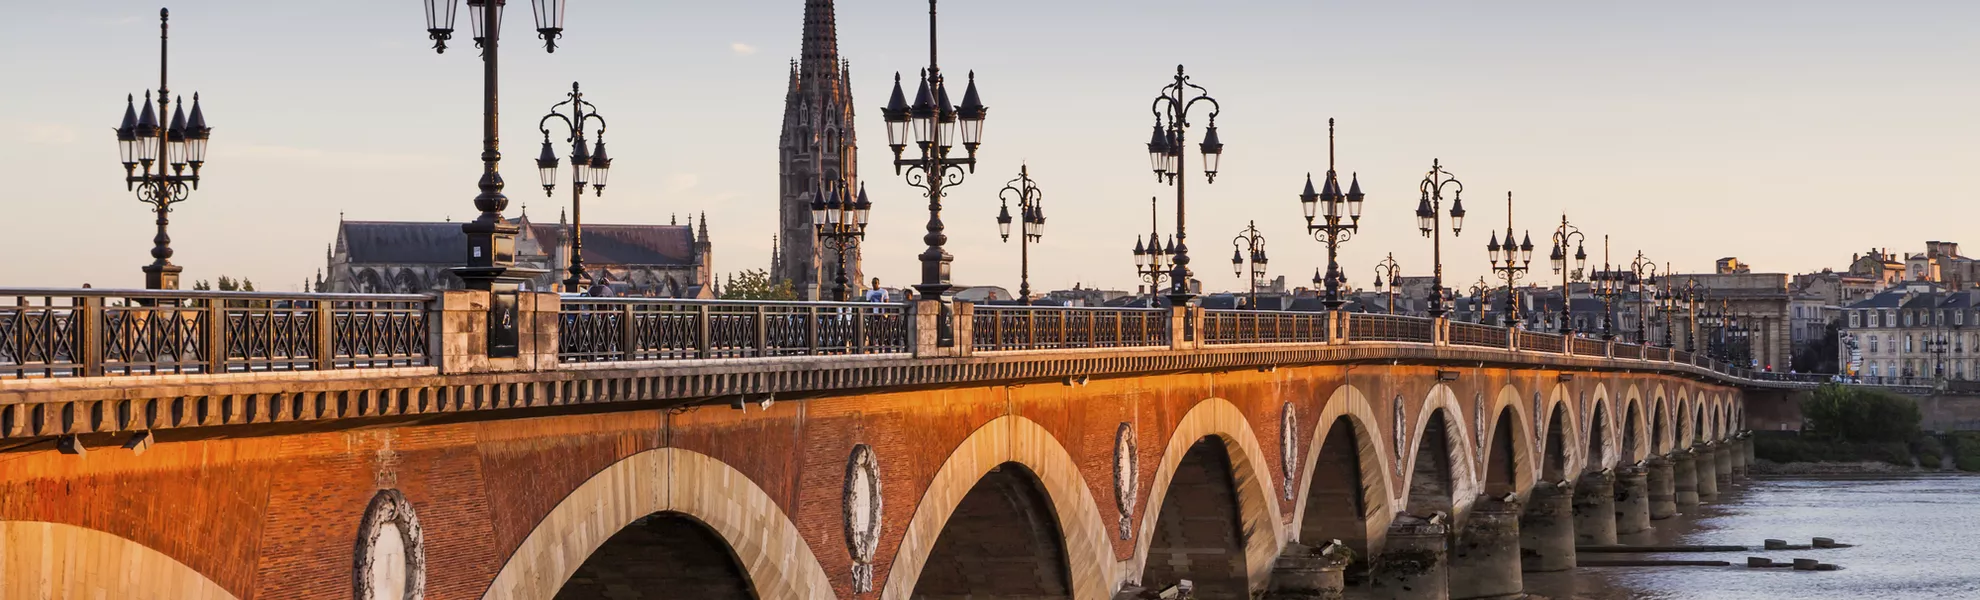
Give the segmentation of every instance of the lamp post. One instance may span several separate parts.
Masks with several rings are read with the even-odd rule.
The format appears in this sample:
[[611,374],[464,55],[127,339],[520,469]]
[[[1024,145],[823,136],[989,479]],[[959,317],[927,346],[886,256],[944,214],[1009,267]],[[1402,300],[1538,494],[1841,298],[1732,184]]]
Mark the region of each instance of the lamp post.
[[1232,258],[1234,276],[1243,277],[1249,272],[1248,299],[1250,309],[1257,309],[1257,290],[1269,264],[1269,258],[1266,252],[1266,241],[1253,221],[1233,238],[1234,252]]
[[1441,203],[1448,187],[1453,201],[1449,213],[1453,237],[1460,235],[1465,212],[1461,200],[1463,184],[1442,167],[1438,160],[1433,159],[1433,166],[1419,185],[1421,197],[1416,213],[1420,231],[1425,237],[1433,239],[1433,280],[1430,295],[1428,313],[1433,317],[1444,315],[1441,254]]
[[1041,239],[1045,222],[1042,207],[1042,192],[1028,176],[1028,165],[1021,165],[1020,175],[1008,183],[999,193],[1001,204],[997,221],[1001,238],[1005,242],[1009,241],[1013,219],[1008,207],[1014,195],[1020,211],[1020,238],[1021,282],[1019,295],[1027,305],[1030,301],[1031,295],[1028,279],[1028,244]]
[[[1322,188],[1316,193],[1310,172],[1307,176],[1304,190],[1300,197],[1308,232],[1317,240],[1325,244],[1327,252],[1327,269],[1324,288],[1323,305],[1329,310],[1338,310],[1344,303],[1339,294],[1340,282],[1345,278],[1337,260],[1339,245],[1351,239],[1358,230],[1358,222],[1365,197],[1358,183],[1358,174],[1351,175],[1351,182],[1346,193],[1342,193],[1334,163],[1334,119],[1329,118],[1329,163]],[[1343,222],[1343,205],[1345,205],[1347,221]],[[1322,221],[1315,223],[1316,212]]]
[[1399,265],[1393,257],[1393,253],[1389,253],[1385,259],[1376,265],[1374,285],[1379,292],[1387,295],[1387,313],[1393,315],[1394,313],[1395,293],[1399,287],[1398,279],[1400,276]]
[[1637,320],[1636,343],[1643,345],[1649,344],[1648,329],[1651,295],[1657,284],[1657,267],[1654,261],[1649,259],[1639,250],[1636,257],[1630,265],[1630,291],[1634,295],[1639,307]]
[[1154,307],[1159,294],[1158,290],[1168,274],[1175,246],[1172,238],[1165,247],[1159,233],[1157,199],[1151,196],[1151,231],[1144,246],[1142,239],[1138,236],[1133,253],[1135,258],[1138,277],[1149,281],[1150,307]]
[[842,174],[842,179],[821,185],[810,206],[812,213],[815,234],[822,247],[830,248],[838,258],[834,280],[834,302],[848,302],[849,282],[847,271],[848,255],[854,253],[863,241],[872,205],[862,186],[856,195],[851,194]]
[[1601,339],[1608,341],[1615,339],[1614,326],[1614,305],[1616,297],[1620,294],[1626,282],[1621,273],[1613,267],[1609,261],[1609,236],[1604,235],[1604,261],[1602,271],[1590,278],[1595,289],[1594,293],[1602,300],[1604,309]]
[[1682,302],[1686,307],[1688,313],[1687,342],[1686,350],[1694,353],[1698,351],[1699,327],[1698,320],[1699,316],[1698,307],[1702,289],[1696,279],[1688,279],[1684,285],[1673,288],[1672,293],[1675,302]]
[[[1220,104],[1208,95],[1204,88],[1191,83],[1182,65],[1178,65],[1173,82],[1163,88],[1151,107],[1154,117],[1153,133],[1147,147],[1153,169],[1159,180],[1166,180],[1176,191],[1177,230],[1174,238],[1172,268],[1169,276],[1171,304],[1185,307],[1193,297],[1189,287],[1190,280],[1189,259],[1186,241],[1186,185],[1185,162],[1181,160],[1187,137],[1189,111],[1200,102],[1207,103],[1210,111],[1204,139],[1200,144],[1206,182],[1212,184],[1218,171],[1223,145],[1218,136],[1215,120],[1220,111]],[[1193,339],[1193,321],[1186,320],[1185,339]]]
[[[1587,258],[1584,246],[1585,235],[1570,223],[1563,213],[1560,224],[1552,235],[1552,248],[1550,254],[1551,271],[1561,276],[1562,306],[1560,322],[1560,329],[1563,336],[1571,338],[1574,333],[1571,309],[1571,281],[1582,280]],[[1574,248],[1574,264],[1571,270],[1567,268],[1567,249],[1571,243]]]
[[1482,274],[1479,279],[1470,286],[1469,290],[1472,303],[1474,323],[1484,323],[1486,318],[1488,295],[1494,286],[1488,282]]
[[[922,189],[929,202],[929,218],[923,240],[928,246],[920,255],[921,281],[916,286],[919,298],[942,303],[938,346],[953,346],[953,330],[945,298],[953,286],[950,279],[952,256],[943,248],[947,240],[941,218],[941,202],[947,188],[961,183],[974,168],[987,109],[981,102],[971,71],[961,106],[951,105],[937,58],[937,0],[929,0],[929,64],[918,76],[916,94],[912,105],[907,102],[898,71],[888,105],[882,109],[897,174],[901,174],[909,185]],[[966,150],[967,157],[951,157],[950,152],[958,139]],[[917,158],[903,158],[903,152],[910,143],[918,148]]]
[[[167,85],[169,10],[160,9],[160,82],[157,98],[157,112],[152,111],[152,94],[147,90],[141,116],[134,104],[134,97],[128,94],[126,112],[116,130],[122,165],[126,172],[127,190],[134,190],[139,200],[150,206],[155,215],[156,232],[152,251],[153,262],[143,267],[146,289],[176,290],[182,268],[169,262],[173,254],[167,229],[173,205],[186,200],[192,190],[197,190],[211,128],[206,125],[198,94],[194,95],[189,119],[182,97],[175,104]],[[163,120],[169,112],[170,121]]]
[[[581,202],[587,182],[591,185],[595,195],[601,196],[606,185],[612,161],[608,156],[603,138],[606,128],[606,120],[589,101],[584,100],[578,83],[574,82],[566,100],[555,105],[539,122],[539,128],[545,136],[537,163],[541,182],[547,196],[553,196],[560,162],[552,145],[549,124],[552,120],[564,123],[570,150],[572,193],[572,255],[568,278],[563,281],[565,292],[584,293],[593,283],[584,266]],[[595,146],[587,150],[584,129],[594,119],[597,125]],[[569,106],[569,115],[558,111],[564,106]]]
[[1677,327],[1676,317],[1680,307],[1680,296],[1677,287],[1672,280],[1672,270],[1667,262],[1665,269],[1665,275],[1654,293],[1659,319],[1663,326],[1664,337],[1662,345],[1667,348],[1675,349],[1675,331]]
[[1528,272],[1533,248],[1529,231],[1525,236],[1523,243],[1516,245],[1513,240],[1514,232],[1512,225],[1512,194],[1509,190],[1507,194],[1508,218],[1504,245],[1499,244],[1496,231],[1487,247],[1494,274],[1506,280],[1507,306],[1506,326],[1516,329],[1520,324],[1521,319],[1516,281]]

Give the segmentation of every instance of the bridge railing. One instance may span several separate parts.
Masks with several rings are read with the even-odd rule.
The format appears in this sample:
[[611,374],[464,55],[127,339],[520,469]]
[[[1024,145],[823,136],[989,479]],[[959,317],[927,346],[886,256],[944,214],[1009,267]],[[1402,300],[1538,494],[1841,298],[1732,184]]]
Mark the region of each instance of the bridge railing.
[[1453,345],[1475,346],[1479,347],[1506,348],[1510,342],[1509,331],[1506,327],[1452,321],[1450,325],[1450,340]]
[[61,289],[0,289],[0,378],[46,378],[116,375],[196,374],[312,370],[428,365],[429,349],[426,306],[431,297],[420,295],[302,294],[246,292]]
[[1436,342],[1436,320],[1428,318],[1365,313],[1349,313],[1348,338],[1351,341],[1412,342],[1430,344]]
[[1582,356],[1605,356],[1607,353],[1606,342],[1598,339],[1576,336],[1571,341],[1574,354]]
[[971,340],[975,350],[986,351],[1080,349],[1166,346],[1171,343],[1169,336],[1169,311],[1157,309],[1101,308],[978,304],[972,307]]
[[896,354],[907,352],[908,323],[903,304],[624,298],[564,298],[559,315],[558,356],[561,362],[598,362],[834,355]]
[[1205,345],[1223,345],[1261,343],[1325,343],[1329,340],[1332,314],[1325,312],[1295,312],[1285,311],[1212,309],[1204,311]]
[[1565,340],[1562,335],[1527,331],[1519,331],[1518,349],[1524,351],[1551,353],[1559,354],[1563,352]]
[[1617,343],[1613,345],[1613,357],[1619,359],[1641,360],[1644,358],[1642,353],[1643,347],[1635,344],[1621,343]]

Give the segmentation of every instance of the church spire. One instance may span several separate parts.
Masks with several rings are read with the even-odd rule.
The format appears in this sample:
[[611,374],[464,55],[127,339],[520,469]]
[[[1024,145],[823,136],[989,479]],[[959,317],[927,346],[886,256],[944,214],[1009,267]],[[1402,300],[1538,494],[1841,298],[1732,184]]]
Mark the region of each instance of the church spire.
[[840,65],[836,37],[835,9],[832,0],[806,0],[801,55],[802,78],[808,81],[816,81],[822,78],[836,79]]

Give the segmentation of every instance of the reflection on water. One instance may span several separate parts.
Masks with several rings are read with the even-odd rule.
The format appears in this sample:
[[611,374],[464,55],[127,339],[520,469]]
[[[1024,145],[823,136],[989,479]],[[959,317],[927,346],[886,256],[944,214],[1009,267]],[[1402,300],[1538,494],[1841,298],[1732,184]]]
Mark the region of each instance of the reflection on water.
[[[1764,539],[1776,538],[1800,545],[1819,535],[1858,546],[1844,549],[1695,554],[1651,554],[1653,558],[1730,561],[1731,567],[1587,568],[1560,573],[1526,573],[1526,592],[1554,600],[1784,600],[1852,598],[1904,600],[1917,599],[1980,599],[1980,569],[1975,569],[1976,541],[1980,541],[1980,477],[1922,476],[1917,477],[1827,478],[1758,480],[1734,486],[1715,503],[1690,514],[1655,522],[1657,530],[1624,539],[1627,544],[1720,544],[1759,547]],[[1784,563],[1794,558],[1813,558],[1843,567],[1834,572],[1800,572],[1784,569],[1748,569],[1744,565],[1747,556],[1762,556]],[[1638,557],[1618,553],[1604,558]]]

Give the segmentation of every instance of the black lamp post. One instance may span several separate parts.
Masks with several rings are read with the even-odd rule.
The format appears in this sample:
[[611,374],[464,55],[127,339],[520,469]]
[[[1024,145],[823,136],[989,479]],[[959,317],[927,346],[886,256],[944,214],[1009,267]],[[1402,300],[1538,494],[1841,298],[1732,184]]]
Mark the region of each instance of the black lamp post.
[[1687,312],[1687,343],[1686,350],[1692,352],[1698,352],[1699,334],[1699,317],[1698,304],[1701,298],[1702,288],[1695,279],[1688,279],[1683,286],[1674,286],[1672,290],[1673,301],[1684,305]]
[[[1351,175],[1351,182],[1347,192],[1342,193],[1334,163],[1334,119],[1329,118],[1329,165],[1322,188],[1316,192],[1309,172],[1300,198],[1309,233],[1326,246],[1328,260],[1324,286],[1323,305],[1329,310],[1338,310],[1344,303],[1339,294],[1340,283],[1345,278],[1337,260],[1338,246],[1351,239],[1358,230],[1358,222],[1365,196],[1358,185],[1358,174]],[[1343,222],[1343,206],[1345,204],[1347,221]],[[1315,223],[1316,212],[1322,221]]]
[[[1560,330],[1564,337],[1572,337],[1574,332],[1571,305],[1572,294],[1570,282],[1582,280],[1587,258],[1583,243],[1586,237],[1578,229],[1570,224],[1564,213],[1560,224],[1552,235],[1552,249],[1550,253],[1550,260],[1552,271],[1561,277],[1562,305]],[[1571,243],[1574,248],[1574,264],[1571,270],[1567,268],[1567,248]]]
[[1167,278],[1175,245],[1172,237],[1165,246],[1159,233],[1157,198],[1151,196],[1151,231],[1145,245],[1139,235],[1133,252],[1139,278],[1149,281],[1150,307],[1154,307],[1163,281]]
[[1663,325],[1664,333],[1662,345],[1667,348],[1675,348],[1675,331],[1677,327],[1677,314],[1680,309],[1680,294],[1672,276],[1673,272],[1667,262],[1665,269],[1665,275],[1656,287],[1655,295],[1658,316]]
[[1520,305],[1515,282],[1529,271],[1533,248],[1529,231],[1525,237],[1523,243],[1516,245],[1513,240],[1514,232],[1512,225],[1512,192],[1507,192],[1508,225],[1505,231],[1505,244],[1500,245],[1495,231],[1488,245],[1488,254],[1491,258],[1493,271],[1496,276],[1505,279],[1508,298],[1507,303],[1507,314],[1505,322],[1508,327],[1518,327],[1521,320]]
[[1610,265],[1609,258],[1609,236],[1604,235],[1604,261],[1602,270],[1591,278],[1594,294],[1603,301],[1603,318],[1601,338],[1606,341],[1615,339],[1614,306],[1616,298],[1621,292],[1626,282],[1621,272]]
[[[882,111],[897,174],[902,174],[910,185],[923,189],[929,201],[929,219],[923,240],[928,246],[920,256],[922,281],[915,286],[921,299],[942,302],[953,286],[950,279],[952,257],[943,247],[947,240],[940,216],[944,189],[963,182],[966,172],[973,172],[987,109],[980,101],[972,72],[960,106],[951,105],[937,59],[937,17],[936,0],[929,0],[929,66],[918,76],[918,88],[912,105],[907,102],[898,71],[889,103]],[[939,346],[953,345],[953,332],[944,303]],[[958,138],[966,150],[967,157],[949,157],[951,150]],[[902,158],[908,144],[918,146],[918,158]]]
[[[172,206],[187,199],[191,191],[197,188],[211,130],[207,125],[196,92],[194,96],[189,119],[181,97],[175,105],[167,85],[168,26],[169,10],[160,9],[160,85],[157,98],[157,113],[153,112],[151,92],[147,92],[141,115],[134,104],[134,97],[127,95],[126,113],[116,131],[122,164],[126,171],[127,190],[134,190],[139,200],[151,206],[156,216],[152,263],[143,267],[146,289],[176,290],[182,268],[169,262],[173,252],[167,230]],[[162,120],[168,113],[172,116],[168,122]]]
[[1481,276],[1469,289],[1472,306],[1473,322],[1483,324],[1486,318],[1488,295],[1494,286],[1486,281],[1485,276]]
[[1385,259],[1376,265],[1375,272],[1374,287],[1387,297],[1387,313],[1394,315],[1395,294],[1401,288],[1398,280],[1400,276],[1399,265],[1393,257],[1393,253],[1389,253]]
[[1266,273],[1269,261],[1266,251],[1266,240],[1252,221],[1232,239],[1234,250],[1232,258],[1234,276],[1245,277],[1249,272],[1248,299],[1250,309],[1257,309],[1257,291]]
[[1635,298],[1639,307],[1637,320],[1636,343],[1646,345],[1650,343],[1648,335],[1648,322],[1650,311],[1651,294],[1657,285],[1657,267],[1654,261],[1649,259],[1639,250],[1636,257],[1629,266],[1630,292]]
[[[566,100],[556,105],[538,123],[545,137],[537,163],[541,181],[547,196],[554,196],[559,160],[552,146],[548,123],[554,120],[561,121],[565,126],[571,161],[573,222],[572,227],[572,255],[569,276],[563,283],[566,292],[583,293],[593,284],[584,267],[581,202],[587,182],[591,184],[594,194],[601,196],[606,185],[612,160],[608,156],[603,138],[606,128],[606,120],[589,101],[584,100],[578,83],[574,82]],[[593,120],[597,123],[595,147],[587,150],[584,130],[587,122]],[[558,112],[559,107],[570,106],[569,115]]]
[[1452,204],[1449,213],[1454,237],[1460,235],[1465,212],[1461,200],[1463,184],[1442,167],[1438,160],[1433,159],[1433,166],[1419,185],[1421,197],[1416,213],[1420,232],[1426,237],[1433,239],[1433,278],[1428,311],[1431,317],[1444,315],[1441,254],[1441,204],[1447,188],[1451,192]]
[[[1218,136],[1215,119],[1220,112],[1220,104],[1208,95],[1204,88],[1192,83],[1179,64],[1173,82],[1164,87],[1151,106],[1154,117],[1153,133],[1147,146],[1152,168],[1159,180],[1166,180],[1176,191],[1177,229],[1171,249],[1174,253],[1169,281],[1171,286],[1170,299],[1174,306],[1186,306],[1193,297],[1189,288],[1190,276],[1188,251],[1186,243],[1186,190],[1185,162],[1182,158],[1186,144],[1189,111],[1200,102],[1207,103],[1210,111],[1204,139],[1200,144],[1206,181],[1212,183],[1218,171],[1223,145]],[[1193,339],[1193,331],[1186,328],[1185,339]]]
[[848,255],[855,252],[863,241],[870,211],[872,205],[862,186],[855,197],[850,192],[842,176],[841,180],[828,182],[818,188],[821,192],[812,198],[811,208],[815,232],[822,247],[831,248],[838,258],[836,266],[834,300],[840,302],[848,301],[849,283],[847,272]]
[[1006,244],[1010,237],[1013,218],[1008,208],[1014,196],[1020,211],[1020,241],[1021,281],[1019,295],[1026,304],[1030,303],[1031,295],[1028,279],[1028,244],[1041,239],[1045,222],[1042,207],[1042,192],[1028,176],[1028,165],[1021,165],[1020,176],[1008,182],[999,194],[1001,204],[997,221],[1001,238]]
[[[502,217],[509,200],[502,192],[505,184],[499,170],[499,50],[501,14],[507,0],[466,0],[474,38],[483,62],[482,118],[483,140],[481,156],[483,170],[474,204],[480,215],[461,226],[470,246],[466,265],[449,269],[470,289],[491,292],[487,339],[490,358],[511,358],[519,355],[520,289],[528,279],[544,271],[515,266],[515,239],[520,227]],[[435,41],[435,51],[443,53],[454,29],[456,0],[424,0],[429,37]],[[545,41],[546,51],[553,51],[562,31],[564,0],[531,0],[539,37]]]

